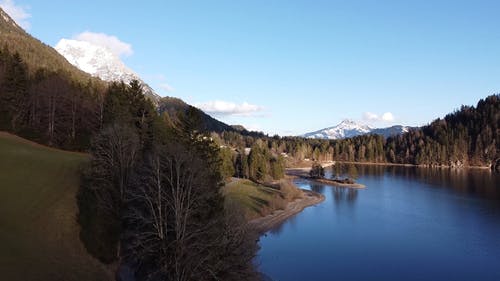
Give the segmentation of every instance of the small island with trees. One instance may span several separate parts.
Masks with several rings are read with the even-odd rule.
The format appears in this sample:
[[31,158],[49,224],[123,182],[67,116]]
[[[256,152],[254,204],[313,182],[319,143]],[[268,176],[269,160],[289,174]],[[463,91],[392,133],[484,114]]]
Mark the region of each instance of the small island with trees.
[[[365,185],[361,184],[355,182],[354,178],[350,177],[344,177],[342,178],[338,176],[332,176],[332,178],[325,178],[325,167],[320,163],[315,161],[312,165],[310,169],[308,168],[299,168],[287,169],[287,173],[290,175],[302,178],[321,183],[329,185],[344,187],[361,189],[366,187]],[[328,164],[325,165],[328,166]]]

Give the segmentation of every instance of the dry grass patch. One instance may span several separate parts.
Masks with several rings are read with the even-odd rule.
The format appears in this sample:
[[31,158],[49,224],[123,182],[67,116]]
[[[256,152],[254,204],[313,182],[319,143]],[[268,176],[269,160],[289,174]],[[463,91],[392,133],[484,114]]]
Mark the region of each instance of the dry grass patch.
[[245,213],[245,217],[249,220],[268,215],[276,210],[285,209],[288,203],[298,198],[302,197],[302,191],[296,188],[292,183],[287,180],[280,181],[274,188],[256,183],[246,179],[235,179],[224,186],[223,190],[226,200],[226,206],[232,206],[236,205],[241,207]]

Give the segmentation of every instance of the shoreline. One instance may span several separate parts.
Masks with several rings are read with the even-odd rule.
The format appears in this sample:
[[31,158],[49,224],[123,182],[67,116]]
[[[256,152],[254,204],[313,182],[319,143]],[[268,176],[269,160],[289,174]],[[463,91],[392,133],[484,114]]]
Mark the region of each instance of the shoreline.
[[305,179],[314,182],[316,182],[332,186],[342,187],[349,188],[358,189],[362,189],[366,188],[366,186],[362,184],[356,183],[344,183],[333,180],[327,179],[318,179],[307,176],[307,172],[311,169],[309,168],[289,168],[285,170],[287,175],[292,177]]
[[341,161],[336,161],[336,163],[345,164],[363,165],[382,166],[390,166],[409,167],[426,168],[447,169],[452,169],[456,170],[465,169],[472,169],[487,170],[485,169],[491,170],[491,167],[485,166],[471,166],[453,167],[449,165],[442,165],[438,166],[428,165],[405,164],[397,163],[387,163],[367,162],[363,162]]
[[[325,168],[335,165],[336,163],[343,164],[348,164],[374,166],[386,166],[407,167],[426,168],[447,169],[458,170],[463,169],[486,170],[486,169],[491,170],[491,167],[487,166],[467,166],[455,167],[448,165],[428,165],[420,164],[422,165],[410,164],[392,163],[370,162],[364,162],[342,161],[327,161],[325,162],[321,162],[322,167]],[[297,170],[310,170],[311,166],[305,167],[293,167],[293,166],[286,169]]]
[[283,223],[288,219],[304,210],[305,208],[319,204],[325,200],[325,196],[321,194],[317,193],[313,191],[301,189],[305,195],[303,197],[288,203],[285,209],[281,210],[277,210],[270,214],[266,216],[253,219],[248,222],[248,225],[259,233],[259,235],[263,234],[268,231],[269,231]]
[[362,189],[366,188],[366,186],[362,184],[356,183],[344,183],[333,180],[325,179],[316,179],[308,177],[300,176],[301,178],[306,179],[310,181],[321,183],[323,184],[336,186],[349,188],[358,189]]
[[[311,169],[311,165],[314,162],[308,163],[310,165],[303,167],[299,165],[297,166],[292,165],[291,167],[287,167],[286,170],[292,169],[293,170],[297,170],[308,171]],[[324,162],[319,162],[319,163],[323,168],[327,168],[333,166],[338,162],[335,161],[322,161]]]

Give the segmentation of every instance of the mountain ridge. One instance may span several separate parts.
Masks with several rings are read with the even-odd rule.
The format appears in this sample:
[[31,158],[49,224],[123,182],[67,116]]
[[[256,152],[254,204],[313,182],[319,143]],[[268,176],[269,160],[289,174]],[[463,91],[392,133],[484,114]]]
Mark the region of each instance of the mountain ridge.
[[3,19],[4,20],[0,22],[0,26],[2,26],[2,30],[3,29],[7,31],[14,31],[26,33],[7,13],[0,8],[0,15]]
[[250,131],[240,125],[229,125],[211,116],[200,109],[185,102],[181,98],[165,96],[161,98],[158,103],[158,111],[162,114],[167,114],[163,116],[168,119],[168,123],[175,127],[187,115],[194,115],[198,118],[199,124],[197,124],[197,129],[203,132],[214,132],[218,133],[227,132],[235,132],[246,136],[263,137],[264,133],[258,132]]
[[350,119],[344,119],[338,124],[334,126],[307,133],[301,135],[301,137],[317,139],[330,139],[334,140],[339,139],[349,138],[361,135],[370,134],[377,134],[382,135],[387,138],[388,137],[404,133],[409,131],[410,127],[401,125],[396,125],[388,127],[382,128],[374,128],[367,125],[361,124]]
[[118,82],[122,81],[127,84],[134,80],[138,80],[142,85],[145,96],[151,99],[157,105],[161,97],[131,69],[124,64],[119,57],[106,48],[93,44],[89,42],[69,39],[62,39],[56,44],[55,49],[70,63],[79,69],[93,76],[108,82]]
[[32,74],[42,69],[61,71],[66,75],[81,83],[86,83],[90,80],[99,85],[104,85],[100,79],[94,78],[71,64],[53,48],[31,35],[22,28],[0,7],[0,43],[3,49],[7,49],[14,53],[18,53],[28,67],[29,72]]

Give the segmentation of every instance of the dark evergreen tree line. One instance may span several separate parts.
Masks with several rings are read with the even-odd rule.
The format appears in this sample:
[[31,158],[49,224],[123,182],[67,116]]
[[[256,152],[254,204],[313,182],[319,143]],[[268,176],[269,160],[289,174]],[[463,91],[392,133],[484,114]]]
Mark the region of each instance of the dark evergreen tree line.
[[271,151],[268,147],[263,145],[263,142],[257,140],[249,149],[245,149],[243,146],[235,149],[234,150],[228,147],[221,149],[221,157],[223,160],[222,170],[225,178],[233,176],[240,178],[247,178],[259,182],[270,182],[284,178],[285,172],[285,162],[282,156]]
[[56,72],[41,68],[31,72],[19,54],[10,52],[6,47],[0,51],[0,130],[9,131],[35,141],[63,148],[81,150],[88,148],[91,135],[99,131],[102,125],[100,102],[103,102],[104,90],[90,80],[85,85],[72,80],[69,75],[63,72]]
[[237,132],[223,132],[219,134],[224,144],[233,147],[251,147],[258,142],[273,154],[278,155],[285,154],[289,162],[298,162],[308,159],[312,161],[327,161],[331,160],[340,161],[409,164],[435,166],[489,166],[500,158],[499,149],[500,141],[499,136],[500,108],[499,95],[493,95],[479,101],[476,107],[468,106],[462,106],[459,110],[420,128],[413,129],[406,133],[386,139],[380,135],[366,135],[340,140],[330,140],[308,139],[297,137],[262,136],[258,137],[238,134]]
[[479,101],[476,107],[468,106],[463,106],[457,111],[446,116],[442,119],[437,119],[430,124],[397,137],[389,138],[386,143],[387,161],[393,163],[404,163],[435,166],[439,165],[462,166],[489,166],[500,157],[499,151],[500,143],[499,125],[500,121],[500,95],[493,95]]
[[120,261],[119,276],[125,268],[131,269],[138,280],[254,280],[256,273],[252,263],[256,250],[255,237],[247,228],[243,217],[233,212],[229,213],[224,209],[224,199],[220,191],[223,182],[224,162],[220,148],[209,136],[198,132],[192,127],[197,124],[198,116],[189,114],[183,115],[184,120],[173,127],[168,127],[167,122],[143,96],[141,87],[136,81],[127,86],[119,82],[110,86],[104,100],[103,130],[93,139],[91,147],[92,159],[79,195],[81,213],[79,219],[83,227],[82,238],[91,254],[106,262]]

